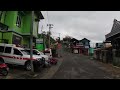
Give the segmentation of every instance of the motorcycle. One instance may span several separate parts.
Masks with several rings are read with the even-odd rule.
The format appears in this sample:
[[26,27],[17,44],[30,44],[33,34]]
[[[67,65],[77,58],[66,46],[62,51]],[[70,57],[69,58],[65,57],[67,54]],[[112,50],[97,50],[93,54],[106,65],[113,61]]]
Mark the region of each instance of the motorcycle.
[[50,58],[50,64],[52,64],[56,65],[58,60],[54,58]]
[[5,63],[1,62],[0,63],[0,74],[4,76],[7,76],[8,74],[9,69],[7,65]]

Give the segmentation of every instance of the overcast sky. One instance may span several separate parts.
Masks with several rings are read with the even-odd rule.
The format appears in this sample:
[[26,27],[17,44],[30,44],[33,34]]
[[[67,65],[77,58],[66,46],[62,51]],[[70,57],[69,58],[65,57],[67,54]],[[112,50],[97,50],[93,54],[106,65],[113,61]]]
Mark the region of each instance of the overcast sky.
[[85,38],[89,39],[92,43],[101,42],[104,40],[105,40],[105,35],[110,32],[113,24],[113,20],[116,19],[119,21],[120,19],[120,12],[118,11],[42,11],[42,13],[45,19],[40,21],[39,26],[39,33],[41,33],[41,27],[43,24],[43,31],[48,31],[48,29],[47,24],[49,23],[54,25],[52,29],[51,29],[53,38],[57,38],[59,35],[59,33],[61,33],[60,36],[62,38],[66,36],[64,35],[68,35],[73,37],[79,40],[83,38]]

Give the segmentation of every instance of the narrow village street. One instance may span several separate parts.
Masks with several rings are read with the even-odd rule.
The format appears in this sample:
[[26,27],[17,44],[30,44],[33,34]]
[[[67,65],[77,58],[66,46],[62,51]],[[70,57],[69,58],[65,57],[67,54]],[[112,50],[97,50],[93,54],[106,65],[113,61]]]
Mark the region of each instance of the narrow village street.
[[0,11],[0,79],[120,79],[120,20],[120,12],[115,12],[111,11],[107,12],[103,11],[99,12],[99,11],[71,11],[15,11]]
[[111,79],[115,78],[113,79],[117,78],[118,80],[120,73],[120,68],[116,68],[109,64],[105,64],[101,62],[95,60],[91,60],[89,56],[80,55],[78,54],[74,54],[67,52],[63,52],[63,60],[62,64],[59,68],[57,72],[53,75],[52,79]]
[[89,59],[92,57],[78,54],[75,54],[65,50],[64,48],[62,51],[62,57],[56,59],[58,59],[58,64],[56,65],[54,65],[49,68],[44,68],[37,72],[36,73],[37,76],[33,77],[30,76],[30,71],[26,71],[22,68],[21,67],[19,68],[18,66],[10,67],[10,71],[8,75],[9,76],[4,77],[0,77],[2,79],[119,79],[120,77],[120,68],[116,67],[114,67],[114,66],[110,64],[106,64],[98,61],[97,60]]

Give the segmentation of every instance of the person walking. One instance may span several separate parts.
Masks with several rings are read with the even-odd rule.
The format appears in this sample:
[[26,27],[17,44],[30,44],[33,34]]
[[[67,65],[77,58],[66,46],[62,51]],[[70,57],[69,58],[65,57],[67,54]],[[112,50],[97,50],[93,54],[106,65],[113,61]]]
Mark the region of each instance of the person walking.
[[57,49],[58,57],[62,57],[62,46],[60,42],[60,40],[57,44]]

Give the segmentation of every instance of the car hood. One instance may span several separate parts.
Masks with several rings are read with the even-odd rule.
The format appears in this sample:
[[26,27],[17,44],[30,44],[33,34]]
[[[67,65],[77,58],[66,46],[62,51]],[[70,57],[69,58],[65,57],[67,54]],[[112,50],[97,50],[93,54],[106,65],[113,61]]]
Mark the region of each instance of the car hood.
[[49,60],[48,56],[46,55],[37,55],[45,58],[45,60]]
[[[41,58],[43,57],[36,55],[31,56],[35,59],[40,58]],[[30,58],[30,55],[25,55],[22,57],[26,58]]]

